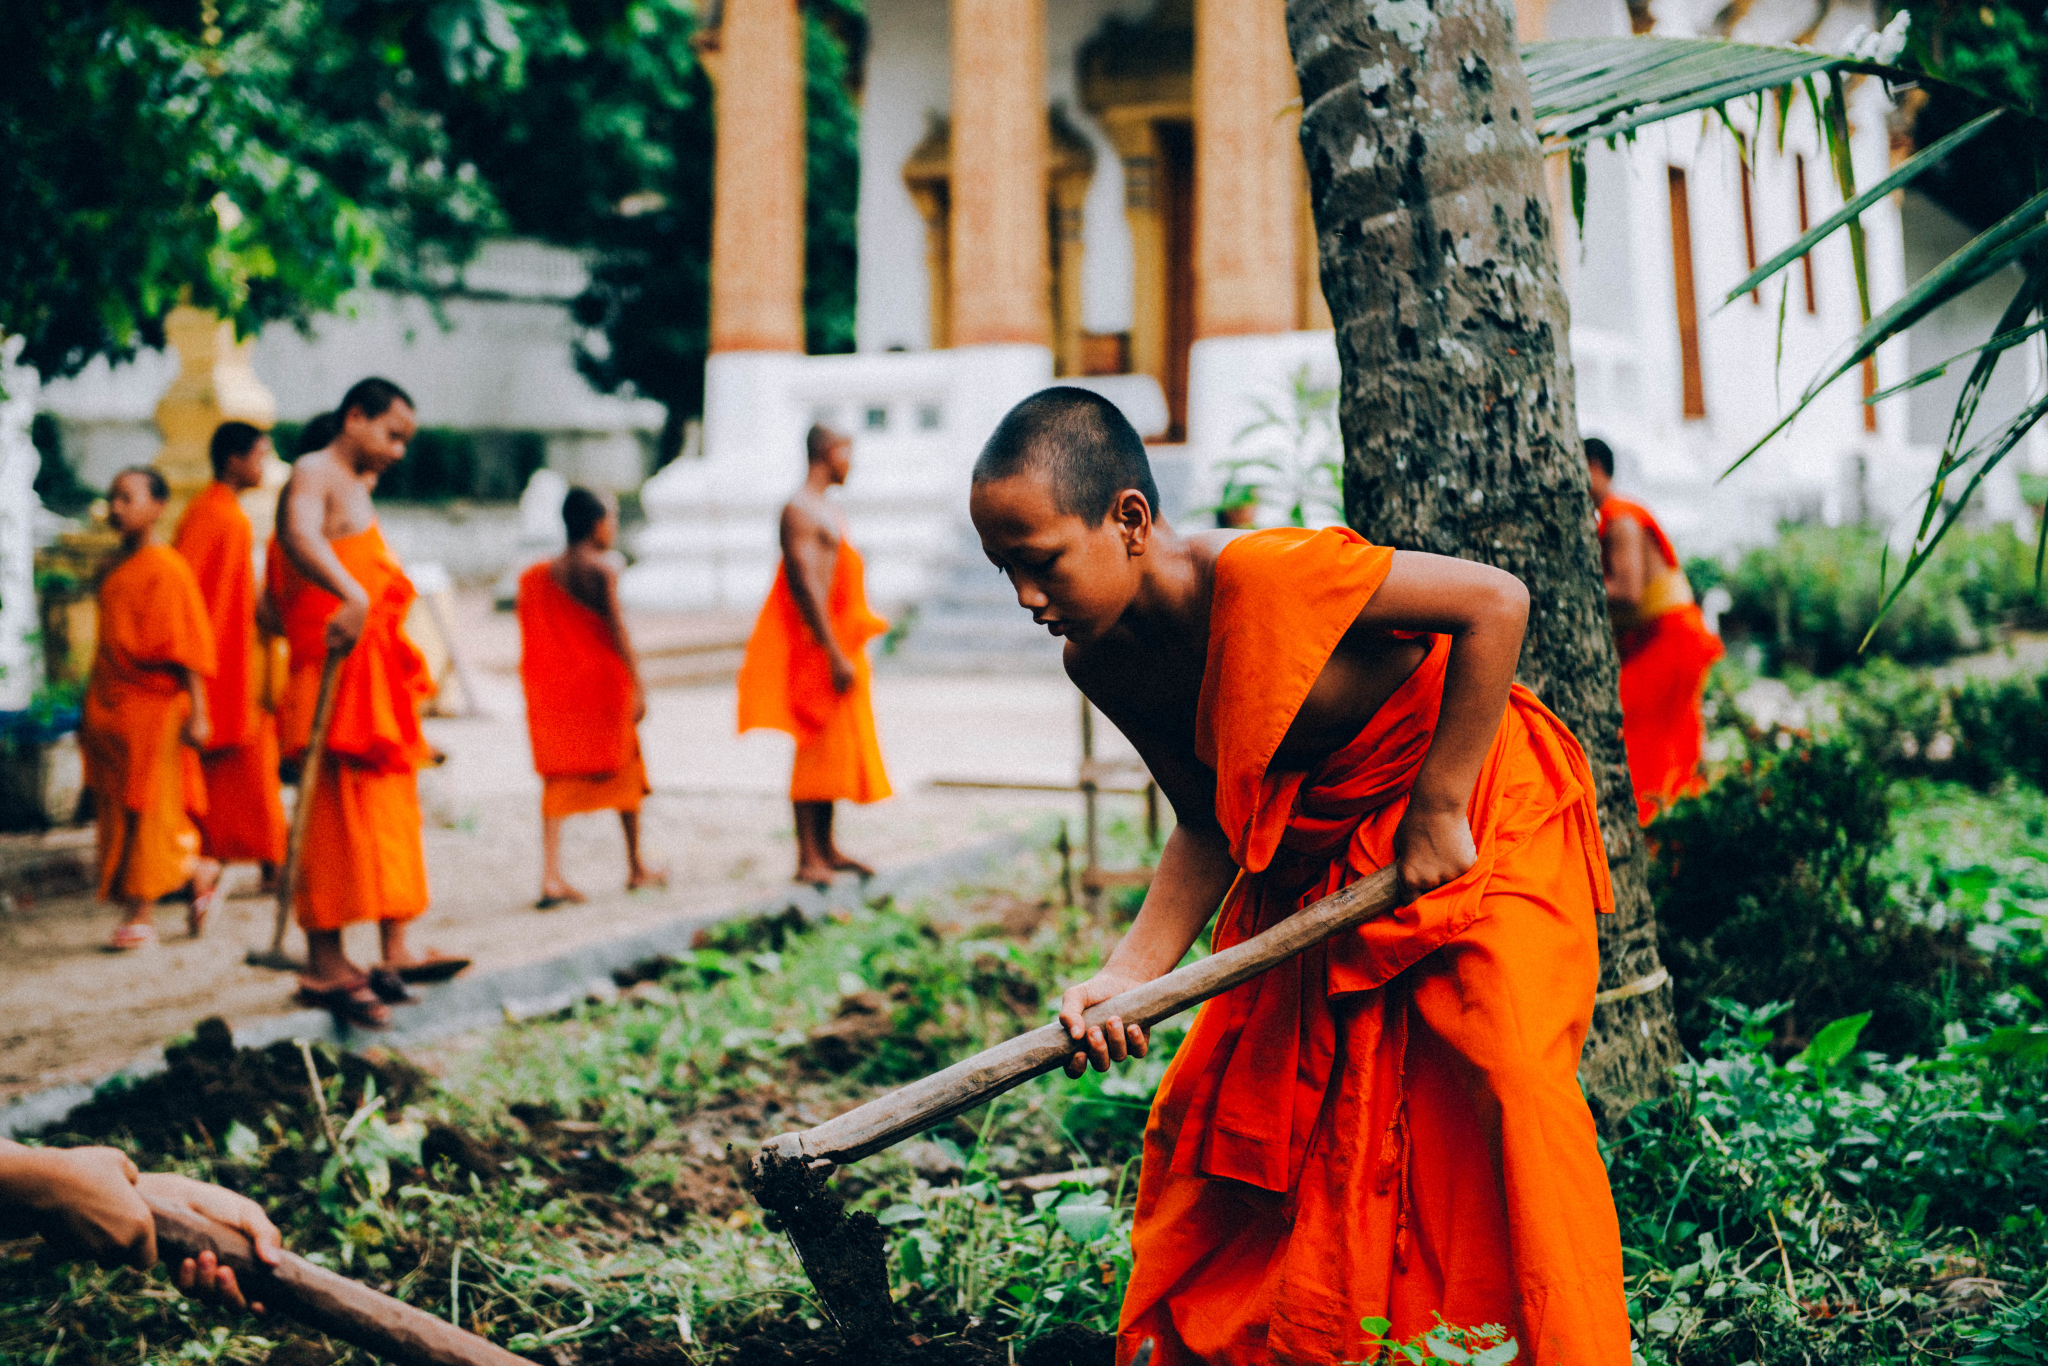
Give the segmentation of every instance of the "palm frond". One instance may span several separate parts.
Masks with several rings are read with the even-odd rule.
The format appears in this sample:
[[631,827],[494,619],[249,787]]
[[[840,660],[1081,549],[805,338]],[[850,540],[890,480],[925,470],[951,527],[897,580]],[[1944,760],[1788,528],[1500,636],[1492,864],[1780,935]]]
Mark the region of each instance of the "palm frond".
[[[1963,444],[2001,356],[2048,327],[2028,324],[2029,316],[2048,310],[2048,188],[1976,236],[1874,316],[1861,215],[1886,196],[1924,174],[2000,119],[2023,117],[2048,136],[2041,112],[2014,104],[1999,105],[1906,160],[1864,191],[1857,188],[1851,155],[1845,76],[1873,75],[1895,85],[1934,80],[1928,74],[1839,54],[1708,39],[1625,37],[1541,42],[1523,48],[1539,135],[1546,150],[1569,158],[1574,214],[1583,222],[1586,146],[1596,140],[1616,141],[1645,126],[1697,111],[1712,111],[1735,138],[1745,162],[1765,135],[1766,99],[1775,110],[1775,137],[1781,153],[1794,104],[1802,93],[1815,122],[1816,142],[1828,157],[1844,204],[1729,290],[1725,303],[1757,289],[1838,231],[1847,235],[1858,292],[1861,327],[1823,366],[1774,425],[1729,466],[1731,474],[1792,424],[1824,391],[1938,308],[2015,263],[2026,268],[2026,280],[1986,341],[1877,394],[1869,402],[1923,384],[1966,355],[1976,357],[1958,400],[1905,566],[1883,599],[1886,610],[1933,552],[1982,484],[2036,424],[2048,418],[2048,399],[2036,394],[1996,431],[1966,449]],[[1756,135],[1745,138],[1730,114],[1732,104],[1756,99]],[[2044,520],[2037,561],[2048,560],[2048,520]],[[1778,345],[1782,361],[1785,298],[1781,295]],[[1951,481],[1965,479],[1960,494],[1950,497]]]

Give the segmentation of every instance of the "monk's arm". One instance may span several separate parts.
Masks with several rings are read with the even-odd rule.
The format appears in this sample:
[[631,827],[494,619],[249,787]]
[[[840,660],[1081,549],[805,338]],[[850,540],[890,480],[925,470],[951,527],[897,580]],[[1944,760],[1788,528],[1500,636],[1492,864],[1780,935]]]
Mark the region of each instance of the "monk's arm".
[[180,667],[177,671],[180,677],[181,686],[188,696],[190,705],[184,731],[186,742],[197,748],[206,748],[211,738],[210,718],[205,677],[190,668]]
[[280,542],[284,552],[301,574],[316,586],[341,599],[341,605],[327,625],[327,644],[330,653],[345,653],[354,646],[368,617],[368,595],[342,563],[325,534],[328,494],[320,478],[308,470],[296,470],[281,499]]
[[801,616],[829,657],[834,689],[842,694],[852,686],[855,670],[831,628],[827,608],[837,557],[836,538],[828,537],[816,522],[793,502],[784,508],[780,531],[786,581]]
[[1602,539],[1603,571],[1608,599],[1612,603],[1634,607],[1640,603],[1646,586],[1646,536],[1640,524],[1630,517],[1618,516],[1611,520]]
[[1476,781],[1499,728],[1519,658],[1528,612],[1528,593],[1521,581],[1505,571],[1463,559],[1397,551],[1386,579],[1361,612],[1352,630],[1361,632],[1422,631],[1451,637],[1438,723],[1393,840],[1396,865],[1406,895],[1415,897],[1460,877],[1477,859],[1466,813]]
[[[1100,1071],[1130,1055],[1143,1056],[1149,1043],[1146,1030],[1113,1017],[1092,1028],[1084,1025],[1082,1014],[1091,1006],[1174,970],[1223,900],[1238,873],[1227,843],[1213,816],[1214,778],[1207,770],[1175,748],[1159,743],[1143,730],[1118,722],[1175,808],[1176,824],[1165,844],[1141,909],[1129,930],[1094,977],[1067,989],[1062,998],[1060,1017],[1079,1047],[1065,1068],[1070,1076],[1078,1076],[1090,1063]],[[1115,711],[1104,708],[1115,722]]]
[[623,611],[618,591],[618,572],[608,565],[603,572],[603,617],[614,647],[627,666],[633,682],[634,717],[635,723],[644,718],[646,708],[645,693],[635,652],[623,616]]

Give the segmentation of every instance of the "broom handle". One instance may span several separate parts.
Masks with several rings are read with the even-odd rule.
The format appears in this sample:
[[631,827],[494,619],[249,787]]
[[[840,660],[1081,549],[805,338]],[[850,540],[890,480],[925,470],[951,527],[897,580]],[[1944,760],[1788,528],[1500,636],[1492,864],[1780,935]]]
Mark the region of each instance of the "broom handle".
[[251,1241],[240,1231],[178,1206],[145,1197],[154,1217],[159,1254],[169,1263],[212,1250],[221,1264],[231,1267],[246,1298],[322,1332],[348,1342],[396,1366],[531,1366],[523,1359],[425,1311],[285,1252],[278,1266],[268,1268],[256,1259]]
[[[1079,1048],[1062,1023],[1054,1022],[1019,1036],[806,1131],[781,1135],[765,1144],[762,1153],[817,1164],[846,1164],[884,1149],[1065,1063]],[[1396,873],[1389,867],[1322,898],[1257,935],[1089,1008],[1083,1019],[1095,1026],[1116,1015],[1126,1024],[1151,1025],[1264,972],[1309,947],[1394,909],[1398,898]]]
[[330,728],[340,669],[347,654],[330,651],[325,657],[315,711],[306,752],[301,769],[285,860],[278,884],[276,918],[271,949],[272,954],[281,953],[291,917],[304,841]]

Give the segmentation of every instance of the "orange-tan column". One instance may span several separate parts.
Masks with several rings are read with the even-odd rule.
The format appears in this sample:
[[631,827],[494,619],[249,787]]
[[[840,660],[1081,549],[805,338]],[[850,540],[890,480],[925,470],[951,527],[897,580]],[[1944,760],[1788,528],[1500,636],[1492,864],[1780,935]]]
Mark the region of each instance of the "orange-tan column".
[[796,0],[726,0],[719,37],[710,328],[710,351],[803,351],[805,164],[802,33]]
[[1286,33],[1284,0],[1196,0],[1194,91],[1195,123],[1195,332],[1197,338],[1284,332],[1297,326],[1298,203],[1301,155],[1290,106],[1298,94]]
[[1047,199],[1048,120],[1045,89],[1043,0],[952,0],[950,256],[953,346],[1022,343],[1051,346],[1050,254]]

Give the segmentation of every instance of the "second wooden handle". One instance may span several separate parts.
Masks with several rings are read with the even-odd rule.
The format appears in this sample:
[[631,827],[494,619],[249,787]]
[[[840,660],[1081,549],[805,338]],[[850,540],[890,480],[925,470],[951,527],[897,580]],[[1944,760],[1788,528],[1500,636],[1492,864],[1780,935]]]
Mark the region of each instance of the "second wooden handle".
[[395,1366],[532,1366],[520,1357],[427,1312],[286,1252],[276,1268],[261,1266],[246,1235],[175,1203],[145,1197],[155,1219],[159,1256],[168,1263],[211,1250],[222,1265],[232,1267],[246,1298],[262,1302],[268,1312],[282,1314],[354,1345]]
[[[781,1135],[763,1146],[784,1158],[843,1165],[875,1153],[1065,1063],[1077,1050],[1065,1028],[1056,1022],[1028,1032],[805,1131]],[[1398,890],[1395,872],[1390,867],[1324,897],[1255,936],[1088,1009],[1085,1019],[1095,1025],[1115,1015],[1128,1023],[1148,1026],[1228,990],[1340,932],[1385,914],[1397,905]]]

